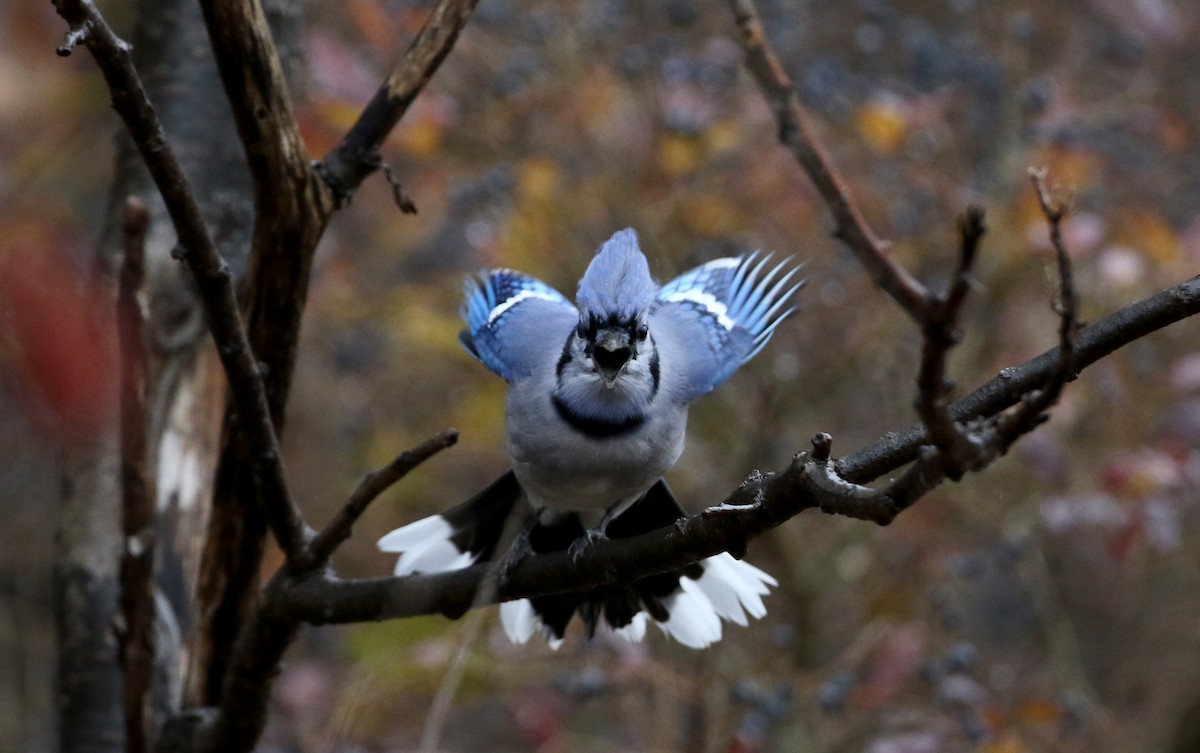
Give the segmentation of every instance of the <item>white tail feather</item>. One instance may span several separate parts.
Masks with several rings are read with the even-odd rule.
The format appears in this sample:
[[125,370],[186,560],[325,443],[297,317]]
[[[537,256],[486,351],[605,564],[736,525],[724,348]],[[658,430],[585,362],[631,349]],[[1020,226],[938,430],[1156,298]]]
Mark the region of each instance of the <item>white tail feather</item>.
[[525,598],[512,601],[501,603],[499,610],[502,625],[507,636],[514,644],[525,644],[538,629],[540,625],[540,620],[534,611],[531,602]]
[[613,632],[617,635],[631,642],[639,642],[644,638],[648,616],[645,612],[639,612],[634,616],[629,624],[623,627],[615,629]]
[[686,577],[680,579],[680,591],[674,594],[667,600],[665,605],[669,613],[669,620],[658,623],[662,630],[681,644],[693,648],[704,648],[721,639],[722,631],[721,621],[712,603],[696,582]]
[[551,649],[556,650],[562,645],[563,639],[554,637],[552,633],[533,609],[532,604],[527,598],[500,603],[500,615],[502,627],[510,640],[517,645],[525,644],[535,633],[541,634],[546,640]]
[[450,539],[454,532],[448,521],[440,516],[431,516],[394,530],[382,537],[376,544],[381,551],[401,553],[394,570],[397,576],[421,572],[432,573],[461,569],[474,564],[475,557],[469,552],[461,552]]

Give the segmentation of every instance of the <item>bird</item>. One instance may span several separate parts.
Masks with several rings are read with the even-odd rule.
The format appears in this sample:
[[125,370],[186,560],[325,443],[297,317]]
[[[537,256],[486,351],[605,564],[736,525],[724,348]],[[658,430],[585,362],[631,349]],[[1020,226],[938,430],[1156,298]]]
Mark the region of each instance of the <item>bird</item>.
[[[789,303],[805,281],[796,277],[801,267],[758,252],[708,261],[661,286],[653,279],[633,228],[621,229],[599,247],[579,283],[575,303],[539,279],[510,269],[492,269],[466,279],[461,315],[466,325],[458,338],[468,354],[506,381],[505,434],[511,469],[485,489],[451,510],[405,525],[380,538],[379,550],[399,554],[394,574],[436,573],[490,561],[507,568],[528,554],[567,550],[576,559],[602,538],[626,538],[671,525],[686,514],[663,478],[683,452],[689,404],[718,386],[765,347],[780,324],[796,309]],[[626,640],[641,640],[652,622],[677,643],[704,649],[722,638],[722,620],[743,625],[766,614],[763,598],[778,581],[754,566],[723,552],[676,571],[650,576],[627,586],[612,586],[505,602],[499,607],[502,626],[513,643],[524,643],[538,633],[557,649],[573,616],[579,614],[590,640],[601,622]],[[506,523],[514,513],[524,522],[519,533],[505,541]]]

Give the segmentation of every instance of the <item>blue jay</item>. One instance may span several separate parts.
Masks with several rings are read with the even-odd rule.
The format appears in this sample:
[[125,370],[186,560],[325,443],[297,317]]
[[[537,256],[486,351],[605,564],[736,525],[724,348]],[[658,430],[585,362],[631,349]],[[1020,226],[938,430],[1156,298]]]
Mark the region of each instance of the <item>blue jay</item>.
[[[452,510],[399,528],[378,541],[381,550],[400,553],[395,574],[449,571],[496,558],[508,516],[516,510],[528,523],[502,562],[530,553],[568,550],[576,556],[597,539],[630,537],[672,524],[685,515],[662,478],[683,452],[688,404],[725,380],[766,345],[778,325],[793,309],[784,307],[803,282],[793,280],[799,268],[755,254],[709,261],[660,287],[652,278],[633,229],[619,231],[599,249],[580,282],[575,305],[557,291],[533,277],[508,269],[491,270],[467,280],[462,315],[467,325],[459,337],[469,354],[507,381],[506,434],[513,469],[477,495]],[[601,621],[629,640],[641,640],[649,620],[682,644],[700,649],[720,639],[723,619],[743,625],[766,614],[762,598],[777,581],[762,571],[723,552],[675,572],[651,576],[626,587],[609,587],[502,603],[502,623],[510,639],[523,644],[537,631],[557,647],[573,614],[580,613],[589,639]]]

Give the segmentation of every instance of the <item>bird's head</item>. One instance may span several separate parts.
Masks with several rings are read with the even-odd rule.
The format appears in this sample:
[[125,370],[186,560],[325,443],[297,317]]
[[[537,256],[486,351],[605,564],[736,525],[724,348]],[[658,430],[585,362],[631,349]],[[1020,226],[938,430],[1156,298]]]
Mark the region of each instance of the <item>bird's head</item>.
[[636,233],[630,228],[618,232],[600,248],[580,282],[577,298],[580,319],[575,331],[578,347],[608,388],[612,389],[620,377],[647,352],[649,310],[656,299],[658,286],[650,276],[647,261],[638,246]]

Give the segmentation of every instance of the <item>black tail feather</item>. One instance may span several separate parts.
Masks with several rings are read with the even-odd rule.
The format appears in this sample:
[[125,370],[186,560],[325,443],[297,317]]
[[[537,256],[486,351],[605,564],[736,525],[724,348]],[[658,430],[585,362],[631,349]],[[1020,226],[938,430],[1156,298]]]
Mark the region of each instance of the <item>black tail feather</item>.
[[[645,610],[654,620],[665,621],[669,616],[663,601],[678,590],[680,577],[698,578],[702,573],[701,565],[695,563],[685,568],[658,574],[639,580],[627,586],[604,586],[581,592],[543,596],[530,600],[536,614],[556,638],[562,638],[572,615],[577,611],[584,623],[587,637],[592,637],[601,619],[614,629],[627,627],[639,612]],[[606,535],[613,539],[628,538],[667,526],[685,515],[665,481],[659,480],[641,499],[607,525]],[[533,552],[542,553],[565,550],[586,531],[576,515],[568,515],[552,526],[537,525],[529,535]]]
[[475,562],[492,560],[496,554],[496,548],[517,502],[521,499],[522,491],[513,471],[509,470],[486,488],[456,507],[442,514],[455,533],[449,538],[460,552],[468,551],[475,555]]

